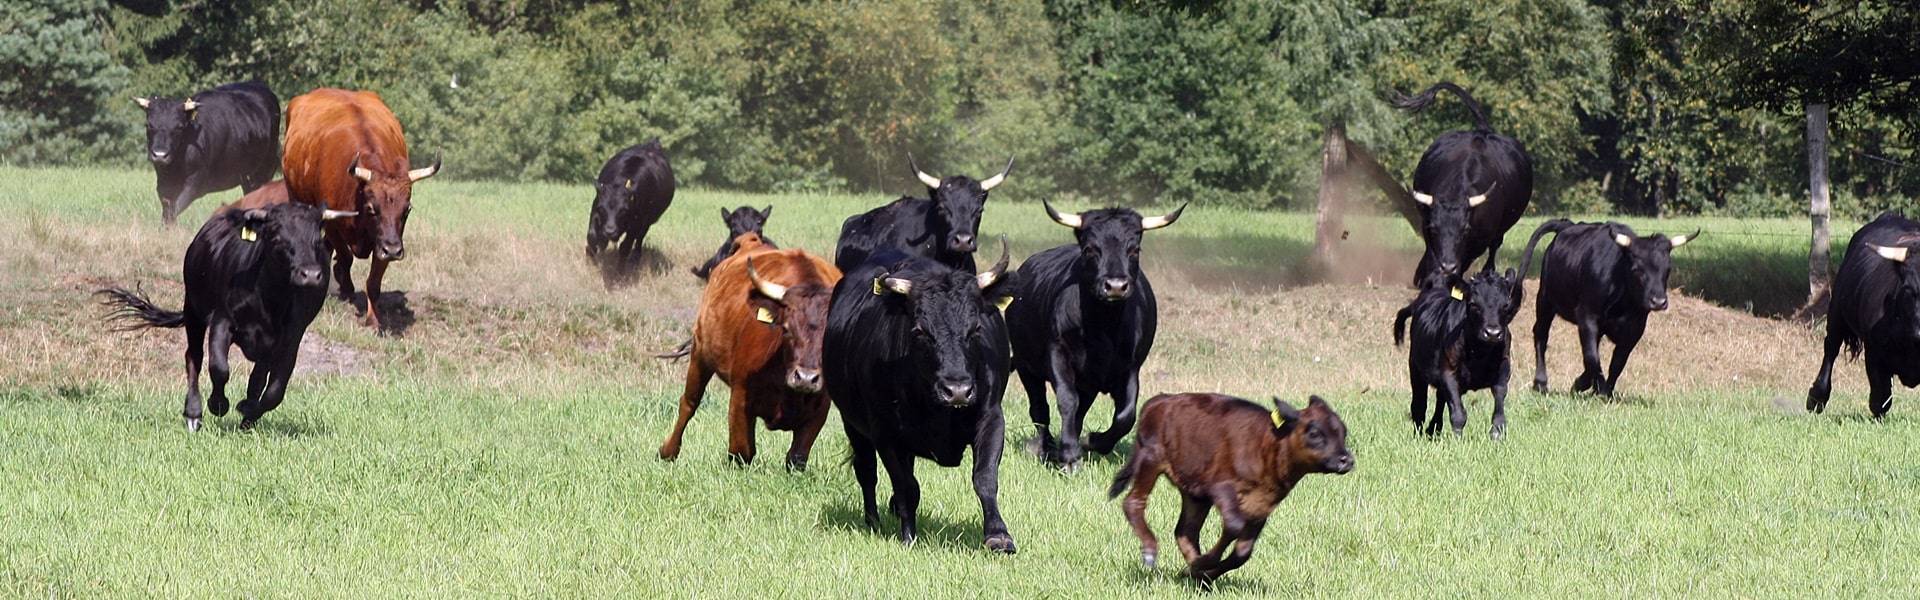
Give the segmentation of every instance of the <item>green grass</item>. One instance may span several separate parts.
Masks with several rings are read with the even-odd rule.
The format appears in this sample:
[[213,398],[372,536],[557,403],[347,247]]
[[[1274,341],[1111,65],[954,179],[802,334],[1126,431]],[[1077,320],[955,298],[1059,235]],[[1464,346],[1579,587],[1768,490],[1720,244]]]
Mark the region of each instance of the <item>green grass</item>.
[[[1920,592],[1920,576],[1902,565],[1920,546],[1920,477],[1914,395],[1903,390],[1886,422],[1867,421],[1858,362],[1842,363],[1827,416],[1806,416],[1797,408],[1816,365],[1817,331],[1746,316],[1738,296],[1764,293],[1727,291],[1731,312],[1690,300],[1658,317],[1616,400],[1514,391],[1508,441],[1486,441],[1487,396],[1475,393],[1465,439],[1424,439],[1406,421],[1404,354],[1385,334],[1393,310],[1411,294],[1399,281],[1299,287],[1312,216],[1199,210],[1149,238],[1145,251],[1164,305],[1159,345],[1143,376],[1144,390],[1327,396],[1347,421],[1359,468],[1349,476],[1310,476],[1279,509],[1251,562],[1206,594],[1164,566],[1148,572],[1116,503],[1103,494],[1119,458],[1094,456],[1078,473],[1058,474],[1020,453],[1031,427],[1017,382],[1009,390],[1000,501],[1021,553],[999,557],[980,548],[979,509],[963,471],[920,462],[922,542],[902,548],[891,518],[876,532],[865,529],[837,415],[820,438],[810,472],[786,473],[775,459],[789,436],[761,430],[762,461],[742,469],[725,461],[724,392],[713,384],[676,463],[654,457],[671,423],[685,366],[648,357],[685,337],[700,288],[685,271],[720,243],[716,206],[776,204],[768,234],[787,245],[826,250],[844,215],[890,196],[753,196],[685,190],[648,242],[668,263],[609,293],[581,256],[588,187],[424,182],[409,229],[410,258],[388,273],[416,319],[402,337],[372,336],[349,307],[331,301],[310,335],[325,351],[305,354],[284,406],[244,433],[231,415],[190,434],[180,424],[179,332],[106,334],[86,293],[98,285],[143,283],[163,306],[178,306],[178,260],[192,229],[160,230],[146,172],[0,169],[0,201],[13,215],[0,228],[0,508],[0,594],[23,597],[1156,597],[1902,597]],[[1709,231],[1675,258],[1690,296],[1792,271],[1748,254],[1791,254],[1800,223],[1683,219],[1630,222],[1643,232]],[[1010,182],[988,208],[984,233],[1009,232],[1018,258],[1071,238]],[[1404,223],[1358,219],[1395,258],[1418,245]],[[1561,326],[1550,361],[1557,390],[1574,378],[1570,329]],[[1149,509],[1154,528],[1168,541],[1178,500],[1163,488]],[[181,220],[197,224],[230,191],[196,204]],[[1516,389],[1530,378],[1532,353],[1515,349]],[[1506,243],[1513,257],[1539,219],[1527,220]],[[1090,422],[1105,425],[1110,403],[1100,401]]]

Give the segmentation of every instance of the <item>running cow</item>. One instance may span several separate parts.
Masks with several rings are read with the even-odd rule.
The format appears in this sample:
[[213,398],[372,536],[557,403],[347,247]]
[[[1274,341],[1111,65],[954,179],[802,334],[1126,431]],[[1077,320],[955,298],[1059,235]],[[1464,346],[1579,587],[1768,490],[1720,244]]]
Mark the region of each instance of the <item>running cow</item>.
[[760,242],[770,248],[778,248],[774,241],[764,235],[763,228],[771,213],[772,205],[764,209],[757,210],[750,206],[742,206],[731,211],[721,208],[720,213],[724,224],[728,227],[729,233],[728,237],[720,246],[713,257],[701,266],[689,268],[691,273],[703,280],[708,280],[713,269],[733,254],[736,240],[741,234],[752,233],[758,235]]
[[1532,163],[1520,142],[1492,131],[1482,107],[1465,91],[1452,83],[1440,82],[1413,97],[1395,95],[1394,106],[1415,113],[1432,105],[1439,90],[1449,90],[1461,98],[1476,125],[1473,131],[1450,131],[1438,137],[1423,154],[1413,175],[1412,195],[1419,204],[1426,250],[1415,272],[1414,283],[1419,286],[1435,270],[1444,275],[1456,275],[1481,254],[1487,254],[1486,273],[1494,271],[1497,252],[1505,234],[1524,214],[1532,194]]
[[[1575,392],[1591,391],[1611,397],[1628,358],[1643,336],[1649,313],[1668,309],[1667,279],[1671,272],[1671,251],[1696,238],[1700,232],[1671,238],[1658,234],[1641,238],[1623,223],[1574,223],[1564,218],[1543,223],[1532,235],[1522,257],[1522,272],[1529,268],[1536,243],[1547,233],[1557,234],[1543,256],[1536,302],[1536,321],[1533,331],[1536,370],[1533,389],[1544,394],[1548,386],[1545,354],[1555,316],[1576,324],[1580,338],[1584,369],[1571,388]],[[1603,336],[1615,344],[1609,370],[1602,372],[1598,344]]]
[[[1100,209],[1077,214],[1059,212],[1043,201],[1043,206],[1054,221],[1073,229],[1078,243],[1055,247],[1030,257],[1019,270],[1018,302],[1008,307],[1006,317],[1011,336],[1014,366],[1026,390],[1044,457],[1072,469],[1082,460],[1081,428],[1097,393],[1111,395],[1116,406],[1111,427],[1090,437],[1087,449],[1106,454],[1133,428],[1139,383],[1137,375],[1154,342],[1158,311],[1152,288],[1138,263],[1143,232],[1171,225],[1186,206],[1163,216],[1143,217],[1130,208]],[[1048,428],[1050,411],[1045,399],[1049,383],[1057,395],[1062,429],[1057,445]]]
[[[601,262],[605,283],[610,287],[629,273],[650,229],[666,211],[674,196],[676,187],[674,174],[657,138],[620,151],[606,163],[595,182],[596,196],[591,210],[586,249],[589,258]],[[616,253],[610,260],[600,257],[601,252],[611,243],[617,243]]]
[[703,297],[696,322],[685,389],[681,399],[679,416],[659,455],[669,461],[679,456],[684,430],[700,403],[708,381],[717,374],[730,387],[729,416],[729,456],[738,463],[750,463],[756,454],[754,419],[763,420],[768,429],[795,432],[785,460],[789,469],[804,469],[814,442],[827,417],[829,404],[821,378],[821,349],[833,287],[840,279],[840,272],[827,261],[799,249],[778,250],[761,243],[758,235],[750,232],[738,237],[734,254],[714,270]]
[[848,273],[834,289],[829,313],[823,360],[828,393],[842,417],[851,448],[851,462],[862,489],[865,521],[872,528],[880,524],[876,500],[877,464],[884,464],[892,484],[891,511],[900,519],[902,541],[911,544],[916,538],[920,488],[914,473],[916,457],[928,458],[945,467],[959,466],[967,448],[972,447],[972,484],[982,506],[985,543],[990,550],[1012,554],[1016,547],[998,507],[998,470],[1005,435],[1001,404],[1009,370],[1009,348],[1006,327],[998,308],[1015,290],[1004,238],[1002,256],[993,268],[977,275],[895,250],[878,253]]
[[441,168],[438,156],[431,167],[411,169],[402,126],[374,92],[321,88],[297,97],[289,103],[286,149],[281,168],[292,200],[357,215],[329,221],[324,232],[335,259],[333,272],[341,298],[352,300],[351,262],[356,258],[372,258],[366,285],[366,325],[379,329],[378,305],[382,279],[389,263],[405,258],[403,235],[411,206],[412,183],[432,176]]
[[1807,410],[1822,413],[1830,397],[1833,365],[1843,346],[1856,356],[1864,350],[1865,368],[1869,385],[1869,407],[1874,418],[1882,418],[1891,407],[1892,379],[1898,375],[1901,385],[1910,388],[1920,385],[1920,257],[1912,252],[1920,246],[1920,224],[1890,210],[1857,231],[1848,246],[1841,268],[1833,281],[1822,365],[1808,395]]
[[254,81],[219,86],[181,100],[161,97],[132,99],[146,112],[147,158],[155,170],[163,221],[169,227],[176,223],[177,215],[200,196],[238,186],[248,193],[268,183],[280,166],[279,139],[281,117],[278,99],[265,84]]
[[1479,273],[1463,280],[1457,276],[1434,276],[1411,303],[1399,311],[1393,326],[1395,345],[1403,344],[1410,319],[1412,340],[1408,361],[1412,393],[1409,416],[1418,429],[1425,414],[1429,387],[1438,391],[1432,418],[1425,430],[1428,435],[1437,435],[1450,409],[1454,435],[1461,435],[1467,420],[1462,397],[1468,390],[1489,389],[1495,399],[1490,436],[1497,440],[1504,437],[1506,422],[1504,404],[1510,378],[1510,324],[1517,314],[1523,295],[1522,279],[1510,268],[1504,273]]
[[[283,203],[262,208],[224,211],[208,219],[188,247],[183,263],[185,299],[180,312],[162,310],[138,294],[117,287],[98,291],[108,305],[120,308],[111,318],[123,323],[121,330],[147,328],[186,328],[188,389],[183,414],[188,430],[199,430],[204,411],[222,417],[229,410],[224,388],[230,376],[229,347],[238,344],[244,355],[255,363],[244,400],[238,404],[243,429],[252,427],[263,414],[276,408],[282,401],[305,331],[324,303],[327,280],[322,222],[353,216],[302,204]],[[204,357],[210,358],[209,369],[213,391],[203,404],[198,378]]]
[[856,267],[887,246],[899,248],[913,255],[932,259],[953,268],[973,272],[977,267],[973,254],[977,248],[976,235],[988,192],[1003,182],[1010,172],[1013,162],[1011,158],[1001,173],[981,182],[963,175],[954,175],[941,179],[920,171],[909,153],[909,163],[917,178],[928,187],[929,198],[903,197],[889,204],[846,219],[840,236],[834,263],[844,271]]

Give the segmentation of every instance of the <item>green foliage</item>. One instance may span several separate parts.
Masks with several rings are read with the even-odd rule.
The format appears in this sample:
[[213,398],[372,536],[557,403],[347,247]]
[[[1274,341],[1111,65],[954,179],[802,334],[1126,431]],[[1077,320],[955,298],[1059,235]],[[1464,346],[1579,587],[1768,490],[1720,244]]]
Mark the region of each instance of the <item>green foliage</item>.
[[21,165],[88,164],[134,154],[139,130],[125,121],[128,110],[113,110],[114,104],[127,102],[117,95],[125,89],[129,70],[115,62],[107,49],[99,19],[107,7],[105,0],[34,0],[0,3],[0,163]]

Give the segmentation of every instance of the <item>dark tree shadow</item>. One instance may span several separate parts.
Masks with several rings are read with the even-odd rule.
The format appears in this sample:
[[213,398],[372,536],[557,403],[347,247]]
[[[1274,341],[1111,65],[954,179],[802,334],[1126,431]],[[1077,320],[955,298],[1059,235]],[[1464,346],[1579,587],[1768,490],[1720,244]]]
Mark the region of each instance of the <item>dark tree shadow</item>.
[[[828,530],[865,533],[898,542],[900,531],[899,521],[887,508],[889,490],[884,486],[879,489],[880,522],[877,528],[868,528],[865,523],[859,496],[859,490],[857,486],[849,489],[851,494],[822,505],[816,522],[820,528]],[[965,524],[953,521],[944,515],[930,513],[927,509],[930,504],[923,495],[920,511],[917,516],[919,533],[914,546],[929,546],[949,552],[986,552],[984,536],[977,509],[972,521]],[[978,506],[970,492],[966,505]],[[1021,537],[1015,530],[1013,534],[1017,546]]]

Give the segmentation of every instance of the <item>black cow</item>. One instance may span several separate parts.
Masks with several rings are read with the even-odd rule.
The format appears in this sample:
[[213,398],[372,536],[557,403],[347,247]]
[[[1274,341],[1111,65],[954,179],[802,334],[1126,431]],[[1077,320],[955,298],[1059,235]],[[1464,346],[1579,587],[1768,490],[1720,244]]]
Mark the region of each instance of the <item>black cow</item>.
[[256,364],[249,381],[245,400],[239,403],[243,429],[252,427],[262,415],[280,405],[297,358],[301,338],[325,301],[328,286],[327,249],[321,226],[324,220],[354,215],[300,203],[286,203],[248,210],[229,210],[213,215],[202,227],[186,251],[183,267],[185,298],[181,312],[165,311],[133,292],[118,288],[100,289],[106,305],[120,307],[110,318],[124,323],[120,330],[185,327],[188,388],[183,415],[189,430],[200,429],[203,408],[198,379],[204,350],[210,357],[212,393],[204,408],[216,416],[223,416],[229,407],[224,388],[230,375],[228,352],[234,343]]
[[[1649,313],[1668,308],[1667,279],[1671,271],[1670,251],[1697,237],[1699,233],[1671,238],[1659,234],[1639,238],[1628,226],[1618,223],[1577,223],[1560,218],[1542,224],[1533,234],[1522,257],[1522,270],[1529,269],[1536,243],[1547,233],[1557,233],[1543,258],[1536,301],[1536,322],[1533,330],[1536,359],[1535,391],[1546,392],[1548,383],[1545,356],[1554,316],[1570,321],[1578,327],[1584,358],[1584,370],[1572,386],[1574,393],[1591,389],[1604,396],[1611,396],[1627,360],[1644,332]],[[1598,343],[1602,335],[1616,344],[1608,373],[1601,371]]]
[[851,448],[851,461],[862,490],[865,521],[871,527],[878,526],[876,456],[885,465],[893,488],[890,510],[900,519],[902,541],[911,544],[917,536],[916,513],[921,493],[914,473],[915,457],[925,457],[944,467],[958,466],[968,446],[973,448],[972,482],[983,509],[985,543],[990,550],[1013,553],[1016,547],[997,506],[998,470],[1005,435],[1001,404],[1009,370],[1009,346],[1006,325],[996,304],[1012,297],[1018,275],[1007,273],[1008,257],[1002,237],[1003,256],[991,270],[977,275],[887,247],[847,274],[834,288],[823,347],[823,368],[827,391],[842,418]]
[[909,153],[909,162],[917,178],[929,188],[929,198],[903,197],[889,204],[849,218],[844,222],[835,257],[835,265],[844,272],[865,262],[869,256],[888,246],[901,249],[911,254],[936,260],[952,268],[972,272],[978,269],[973,256],[977,246],[976,233],[989,191],[1004,181],[1014,163],[1011,157],[1001,173],[980,182],[961,174],[939,179],[920,171]]
[[1449,90],[1460,97],[1477,125],[1473,131],[1450,131],[1439,136],[1424,153],[1414,172],[1412,191],[1423,220],[1423,238],[1427,248],[1415,273],[1415,285],[1421,284],[1436,269],[1443,274],[1457,274],[1482,253],[1487,253],[1486,272],[1495,271],[1495,257],[1505,234],[1524,214],[1532,194],[1532,161],[1519,141],[1493,132],[1481,107],[1461,87],[1442,81],[1415,96],[1395,95],[1394,106],[1416,113],[1432,104],[1439,89]]
[[278,99],[264,83],[253,81],[218,86],[182,100],[161,97],[133,99],[147,112],[148,160],[153,164],[157,177],[157,189],[164,223],[172,227],[180,213],[198,197],[237,186],[249,193],[271,181],[280,164],[279,141],[281,114]]
[[719,247],[714,256],[701,266],[689,268],[690,272],[703,280],[708,279],[711,271],[734,253],[734,240],[742,234],[751,232],[758,235],[762,244],[770,248],[778,248],[777,244],[765,236],[762,230],[766,221],[770,217],[772,206],[759,211],[749,206],[742,206],[730,211],[720,209],[722,219],[729,229],[728,237]]
[[[1062,214],[1043,201],[1043,206],[1054,221],[1072,228],[1078,243],[1055,247],[1030,257],[1019,270],[1018,303],[1009,307],[1005,316],[1012,335],[1014,366],[1024,385],[1044,455],[1071,469],[1083,458],[1079,434],[1096,394],[1107,393],[1117,406],[1111,427],[1090,437],[1087,449],[1108,454],[1135,424],[1139,369],[1147,357],[1156,334],[1157,306],[1151,285],[1139,266],[1139,250],[1144,231],[1172,225],[1186,206],[1167,215],[1144,218],[1132,209],[1118,208]],[[1057,394],[1062,428],[1057,447],[1050,431],[1046,393],[1049,382]]]
[[1870,387],[1869,407],[1875,419],[1882,418],[1891,406],[1892,378],[1897,375],[1902,385],[1909,388],[1920,385],[1920,265],[1909,259],[1914,248],[1920,247],[1920,224],[1890,210],[1856,232],[1831,287],[1831,299],[1822,366],[1808,394],[1807,410],[1822,413],[1830,397],[1833,365],[1843,344],[1855,356],[1865,352],[1865,368]]
[[[596,195],[592,208],[587,236],[586,254],[590,259],[602,262],[606,283],[610,286],[630,270],[648,232],[667,209],[674,196],[676,184],[670,164],[657,138],[620,151],[605,164],[595,183]],[[610,261],[601,261],[599,254],[610,244],[618,241],[617,255]]]
[[1456,275],[1434,275],[1410,304],[1398,312],[1393,327],[1396,346],[1404,342],[1407,322],[1411,319],[1411,345],[1408,362],[1412,396],[1409,416],[1418,429],[1425,414],[1428,387],[1438,389],[1434,412],[1425,430],[1428,435],[1438,435],[1443,419],[1451,409],[1451,424],[1456,437],[1462,434],[1467,418],[1461,398],[1468,391],[1490,388],[1495,400],[1491,437],[1497,440],[1503,438],[1506,424],[1504,405],[1510,374],[1510,324],[1520,308],[1523,282],[1511,267],[1503,274],[1482,272],[1463,280]]

